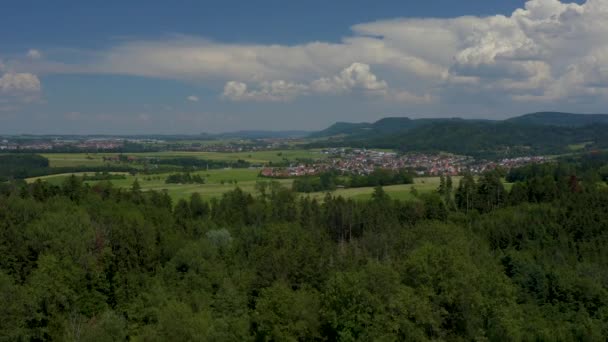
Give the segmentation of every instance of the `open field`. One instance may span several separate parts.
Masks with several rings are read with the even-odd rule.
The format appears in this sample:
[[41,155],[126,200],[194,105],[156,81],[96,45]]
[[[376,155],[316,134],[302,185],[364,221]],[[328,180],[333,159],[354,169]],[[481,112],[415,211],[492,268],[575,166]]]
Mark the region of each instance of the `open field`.
[[[179,151],[159,152],[133,153],[124,153],[125,155],[143,158],[147,157],[165,159],[183,157],[189,157],[208,160],[227,161],[231,161],[244,160],[251,163],[258,164],[265,164],[270,162],[277,163],[285,160],[308,159],[321,159],[327,157],[319,151],[321,150],[280,150],[266,151],[244,152],[183,152]],[[103,157],[115,156],[119,153],[48,153],[41,155],[48,159],[51,167],[99,166],[107,164],[103,161]],[[109,165],[118,165],[113,163]]]
[[586,147],[593,144],[593,142],[582,142],[584,143],[574,144],[568,145],[568,150],[573,151],[571,152],[576,152],[584,150]]
[[[44,157],[48,159],[51,167],[63,167],[86,166],[101,166],[106,165],[102,158],[102,154],[98,154],[76,153],[53,153],[51,154],[40,154]],[[104,155],[110,155],[108,154],[103,154]]]
[[[259,170],[255,169],[223,169],[221,170],[214,170],[194,172],[191,174],[197,174],[205,178],[206,184],[165,184],[165,178],[172,173],[149,175],[139,175],[135,176],[127,175],[126,179],[112,180],[112,184],[118,188],[130,188],[134,181],[137,179],[143,191],[152,190],[161,190],[166,189],[171,197],[175,200],[188,197],[195,192],[199,192],[203,198],[208,199],[215,197],[221,197],[222,194],[231,190],[238,186],[244,191],[254,193],[256,181],[269,179],[258,177]],[[60,184],[72,174],[61,174],[30,178],[27,182],[32,182],[37,179],[41,179],[56,185]],[[292,180],[277,180],[286,186],[291,186]],[[73,173],[82,177],[85,173]],[[87,183],[93,184],[98,181],[88,181]],[[87,173],[91,175],[94,173]]]
[[[386,186],[382,188],[392,199],[408,200],[415,199],[410,190],[414,187],[418,193],[426,193],[434,191],[439,187],[439,177],[423,177],[414,179],[414,184],[406,184]],[[365,200],[370,199],[372,194],[374,191],[374,187],[365,187],[361,188],[356,188],[338,189],[331,193],[335,196],[341,196],[347,198],[352,198],[358,200]],[[326,194],[322,192],[309,194],[315,198],[322,199]],[[461,177],[453,177],[454,188],[456,188]]]
[[[151,190],[160,191],[166,189],[171,197],[176,201],[183,198],[187,198],[193,193],[198,191],[204,199],[219,198],[224,193],[239,187],[245,192],[254,193],[256,182],[261,181],[270,181],[270,179],[258,177],[259,169],[224,169],[220,170],[199,171],[191,174],[197,174],[205,178],[206,184],[165,184],[165,178],[171,173],[152,175],[139,175],[135,176],[127,175],[125,179],[111,181],[114,186],[120,188],[130,188],[136,178],[144,191]],[[385,186],[384,189],[392,199],[411,200],[415,198],[411,192],[412,186],[420,193],[428,193],[436,190],[439,185],[439,177],[416,178],[414,184]],[[332,195],[359,200],[368,200],[374,191],[373,187],[358,188],[338,189],[332,192]],[[38,179],[42,179],[52,184],[58,185],[72,174],[60,174],[27,179],[29,183]],[[322,200],[326,192],[309,193],[301,196],[308,196]],[[292,179],[274,180],[287,187],[291,187]],[[453,177],[454,188],[458,187],[459,177]],[[505,188],[510,189],[511,184],[505,182]],[[88,184],[93,184],[97,181],[89,181]],[[85,173],[76,173],[81,176]]]

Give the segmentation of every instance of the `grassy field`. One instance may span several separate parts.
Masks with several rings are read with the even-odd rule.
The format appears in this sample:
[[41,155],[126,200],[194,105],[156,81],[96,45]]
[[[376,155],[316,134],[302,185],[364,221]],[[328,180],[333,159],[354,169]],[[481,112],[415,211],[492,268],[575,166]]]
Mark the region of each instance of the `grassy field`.
[[585,142],[583,143],[568,145],[568,150],[575,152],[581,151],[583,150],[589,145],[593,144],[593,142]]
[[55,153],[53,154],[40,154],[44,157],[48,159],[51,167],[63,167],[86,166],[102,166],[106,164],[102,159],[102,155],[110,155],[108,154],[98,154],[76,153]]
[[[382,188],[392,199],[409,200],[414,199],[412,192],[412,188],[414,187],[418,193],[426,193],[434,191],[439,187],[439,177],[423,177],[414,179],[414,184],[407,184],[386,186]],[[333,195],[360,200],[365,200],[370,199],[374,189],[373,187],[366,187],[362,188],[357,188],[339,189],[332,192]],[[325,193],[320,192],[310,194],[310,196],[321,200],[325,195]],[[453,177],[454,188],[455,186],[456,188],[461,177]]]
[[[148,157],[169,159],[167,158],[189,157],[208,160],[227,161],[231,161],[244,160],[251,163],[264,164],[271,162],[275,163],[284,161],[286,159],[291,161],[297,159],[322,159],[327,157],[318,150],[313,150],[296,149],[292,150],[282,150],[266,151],[225,153],[215,152],[174,152],[176,151],[164,152],[134,153],[125,153],[125,155],[143,158]],[[50,167],[98,166],[107,164],[103,161],[103,157],[116,156],[118,153],[50,153],[41,155],[50,160]],[[113,162],[111,165],[120,165]]]
[[[214,197],[218,198],[224,193],[234,189],[238,186],[244,191],[254,193],[256,181],[268,179],[258,177],[259,170],[255,169],[224,169],[222,170],[214,170],[194,172],[191,174],[197,174],[205,178],[206,184],[166,184],[165,179],[170,173],[165,174],[147,175],[138,175],[136,176],[126,175],[126,179],[113,180],[111,181],[114,186],[120,188],[130,188],[135,180],[137,179],[143,191],[152,190],[161,190],[166,189],[171,197],[175,200],[189,197],[193,192],[199,192],[203,198],[210,199]],[[30,178],[27,182],[32,182],[38,179],[44,180],[52,184],[59,185],[72,174],[61,174]],[[286,186],[291,187],[292,180],[277,180]],[[93,185],[96,181],[86,182]],[[86,173],[74,173],[81,176]]]
[[[254,193],[256,182],[270,180],[258,176],[259,169],[227,169],[225,170],[213,170],[196,172],[192,174],[198,174],[205,178],[206,184],[165,184],[165,178],[171,173],[146,176],[148,175],[139,175],[135,176],[127,175],[125,179],[111,181],[114,186],[120,188],[130,188],[136,178],[144,191],[151,190],[161,190],[166,189],[171,197],[175,200],[189,197],[193,193],[198,191],[204,199],[219,198],[224,193],[239,187],[245,192]],[[412,199],[411,187],[415,186],[420,193],[435,190],[439,183],[437,176],[430,178],[418,178],[415,185],[397,185],[384,187],[385,191],[392,197],[398,199]],[[373,186],[363,188],[339,189],[332,192],[332,195],[363,200],[369,199],[374,190]],[[27,179],[30,183],[37,179],[41,179],[55,185],[61,184],[70,174],[60,174]],[[285,186],[290,187],[293,179],[274,179]],[[308,194],[312,197],[321,199],[325,196],[325,192]],[[80,177],[86,173],[74,173]],[[88,181],[92,185],[97,181]]]
[[[255,186],[257,181],[268,181],[268,179],[259,177],[257,169],[226,169],[222,170],[215,170],[195,172],[205,178],[206,184],[165,184],[165,179],[169,174],[126,176],[126,179],[111,180],[115,187],[122,188],[130,188],[136,178],[144,191],[151,190],[160,191],[166,189],[171,197],[176,201],[180,199],[187,198],[194,192],[199,192],[204,199],[219,198],[223,193],[234,190],[237,186],[246,192],[255,193]],[[411,190],[414,186],[418,193],[428,193],[436,190],[439,185],[439,177],[416,178],[414,184],[385,186],[384,189],[392,199],[409,200],[414,199]],[[332,192],[332,195],[359,200],[368,200],[374,191],[373,187],[359,188],[339,189]],[[62,174],[27,179],[32,182],[39,178],[57,185],[71,174]],[[302,194],[314,198],[323,199],[325,192]],[[282,179],[277,181],[289,188],[293,180],[289,179]],[[457,187],[460,177],[453,177],[454,187]],[[505,183],[505,188],[510,189],[511,184]],[[93,185],[96,181],[89,181]],[[82,172],[76,175],[83,175]]]

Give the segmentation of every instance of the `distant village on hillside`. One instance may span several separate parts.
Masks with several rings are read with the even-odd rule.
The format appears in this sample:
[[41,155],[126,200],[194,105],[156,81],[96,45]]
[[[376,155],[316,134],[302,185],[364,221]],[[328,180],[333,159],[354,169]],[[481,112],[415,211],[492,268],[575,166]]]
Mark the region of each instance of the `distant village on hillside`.
[[32,139],[6,138],[0,138],[0,151],[11,152],[59,152],[67,150],[71,152],[110,152],[125,149],[127,144],[144,146],[149,149],[191,152],[220,152],[224,153],[237,152],[251,152],[287,148],[290,139],[270,138],[265,139],[224,141],[213,142],[168,140],[145,138],[127,138],[123,137],[89,138],[72,139],[68,138],[46,138],[41,137]]
[[364,175],[372,173],[375,169],[386,169],[397,170],[408,169],[418,176],[459,175],[469,172],[475,174],[498,168],[509,169],[533,163],[543,163],[549,160],[544,156],[532,156],[504,159],[497,161],[476,161],[473,157],[450,154],[431,154],[415,153],[402,155],[392,152],[362,149],[332,148],[320,152],[327,155],[327,159],[320,159],[311,164],[301,163],[285,167],[276,168],[266,167],[261,172],[261,176],[281,178],[317,175],[327,171],[335,171],[345,174],[351,174]]

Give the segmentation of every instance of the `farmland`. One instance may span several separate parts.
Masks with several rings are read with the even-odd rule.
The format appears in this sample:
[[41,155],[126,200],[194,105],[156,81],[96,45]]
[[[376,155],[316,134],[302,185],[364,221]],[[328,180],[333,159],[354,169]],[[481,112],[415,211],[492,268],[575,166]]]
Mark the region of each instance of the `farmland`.
[[[176,151],[166,152],[125,153],[129,156],[137,158],[154,158],[163,159],[188,157],[206,160],[223,161],[233,161],[242,160],[254,164],[280,163],[286,160],[290,161],[294,161],[298,159],[322,159],[326,157],[318,150],[313,150],[296,149],[292,150],[259,151],[245,152],[183,152]],[[105,157],[115,157],[118,153],[48,153],[41,155],[49,159],[51,167],[99,166],[107,164],[103,159]]]
[[[255,169],[226,169],[192,172],[205,178],[205,184],[165,184],[165,178],[171,173],[152,175],[140,175],[134,176],[126,174],[126,179],[112,180],[113,187],[122,188],[130,188],[136,178],[143,191],[155,190],[159,191],[166,190],[174,201],[187,198],[197,191],[202,198],[208,200],[221,197],[221,195],[238,187],[243,191],[254,194],[257,181],[270,181],[266,178],[259,177],[259,171]],[[403,200],[413,200],[412,187],[419,193],[428,193],[436,190],[439,185],[439,177],[423,177],[415,179],[414,184],[384,186],[385,191],[391,198]],[[338,189],[331,192],[332,195],[359,200],[365,200],[369,199],[374,190],[373,186],[372,187],[352,188]],[[72,174],[62,174],[27,179],[30,183],[38,179],[42,179],[52,184],[58,185]],[[322,200],[327,192],[318,192],[300,195]],[[287,187],[291,187],[292,179],[273,180]],[[457,186],[460,177],[453,177],[454,182]],[[94,181],[86,182],[91,185],[97,183]],[[510,184],[506,183],[505,187],[509,190]],[[85,173],[75,173],[75,175],[81,176]]]
[[[152,190],[161,191],[166,190],[174,201],[190,197],[195,192],[200,193],[203,199],[219,198],[223,194],[238,187],[247,193],[255,193],[256,182],[271,180],[260,176],[260,168],[224,168],[226,169],[195,170],[191,171],[191,175],[197,175],[205,179],[205,184],[166,184],[165,179],[174,172],[168,170],[150,174],[125,175],[125,179],[116,179],[111,181],[116,188],[130,188],[136,179],[144,191]],[[124,154],[130,158],[141,159],[146,158],[163,159],[182,158],[186,157],[212,161],[224,161],[228,162],[243,160],[253,164],[266,165],[301,159],[318,160],[328,158],[318,150],[277,150],[275,151],[235,152],[228,153],[214,152],[166,152],[132,153]],[[117,153],[54,153],[42,155],[49,159],[51,168],[72,167],[95,167],[107,165],[126,165],[126,161],[122,163],[105,161],[104,158],[117,157]],[[420,177],[415,179],[414,184],[406,184],[385,186],[384,189],[388,195],[395,199],[408,200],[415,199],[412,188],[419,193],[427,193],[436,190],[439,185],[439,177]],[[332,195],[359,200],[369,199],[374,190],[372,186],[358,188],[340,188],[333,191]],[[39,178],[57,185],[72,173],[31,178],[27,180],[31,182]],[[294,178],[289,179],[272,179],[290,188]],[[322,199],[326,193],[322,192],[301,195],[318,199]],[[141,163],[127,163],[134,168],[143,168]],[[456,187],[460,177],[453,177],[454,183]],[[80,172],[74,174],[80,176],[88,173]],[[97,181],[86,181],[90,186]]]
[[[165,184],[165,178],[170,174],[161,174],[149,176],[141,175],[135,176],[127,175],[126,179],[112,180],[112,184],[118,188],[130,188],[136,178],[143,191],[153,190],[161,191],[166,189],[174,201],[184,198],[188,198],[192,193],[199,192],[204,199],[219,198],[222,194],[238,187],[242,190],[249,193],[255,193],[255,186],[257,181],[269,181],[269,179],[258,176],[258,170],[252,169],[228,169],[224,170],[213,170],[196,172],[192,174],[197,174],[205,178],[206,184]],[[415,187],[419,193],[434,191],[439,183],[439,177],[417,178],[414,185],[397,185],[385,187],[385,191],[392,197],[396,199],[412,199],[411,188]],[[338,189],[332,192],[333,195],[362,200],[370,198],[374,190],[373,186],[361,188]],[[61,174],[28,179],[29,182],[42,179],[52,184],[58,185],[72,174]],[[290,188],[293,179],[272,179]],[[316,192],[308,195],[313,198],[321,199],[325,196],[325,192]],[[76,173],[75,175],[81,176],[85,173]],[[92,185],[96,181],[88,181]]]
[[[136,179],[143,191],[154,190],[160,191],[166,189],[170,196],[175,200],[189,197],[192,193],[196,192],[200,193],[203,198],[208,199],[220,197],[224,193],[238,187],[247,192],[254,193],[256,182],[264,179],[258,176],[258,170],[254,169],[225,169],[221,170],[214,170],[195,172],[191,173],[205,178],[206,184],[165,184],[165,179],[171,173],[150,175],[127,175],[126,179],[114,180],[111,181],[113,185],[118,188],[130,188]],[[28,179],[30,182],[40,178],[52,184],[59,184],[72,174],[62,174],[32,178]],[[291,180],[280,180],[278,181],[287,186],[291,186]],[[87,184],[93,184],[97,182],[88,180]],[[83,173],[78,173],[75,175],[83,175]]]

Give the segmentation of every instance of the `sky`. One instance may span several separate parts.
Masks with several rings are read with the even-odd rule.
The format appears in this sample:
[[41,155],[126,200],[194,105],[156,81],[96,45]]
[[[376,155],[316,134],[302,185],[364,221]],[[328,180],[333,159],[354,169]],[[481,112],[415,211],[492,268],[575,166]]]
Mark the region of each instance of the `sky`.
[[567,1],[549,0],[490,0],[364,1],[360,0],[254,1],[56,1],[3,0],[0,15],[0,134],[192,134],[247,130],[320,130],[338,121],[369,122],[388,116],[427,117],[454,117],[500,119],[537,111],[564,111],[580,113],[608,113],[608,0]]

